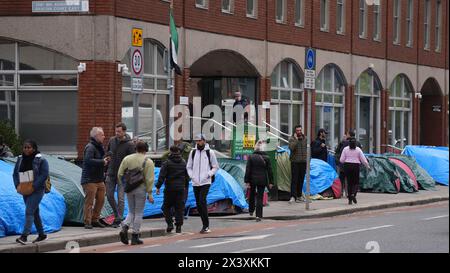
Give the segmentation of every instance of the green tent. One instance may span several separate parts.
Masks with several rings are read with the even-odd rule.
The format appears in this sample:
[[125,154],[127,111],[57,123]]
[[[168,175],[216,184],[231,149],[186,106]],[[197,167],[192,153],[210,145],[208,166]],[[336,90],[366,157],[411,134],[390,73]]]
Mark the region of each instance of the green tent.
[[381,192],[390,193],[398,193],[400,189],[400,185],[396,186],[396,181],[400,176],[398,169],[395,164],[390,161],[387,157],[383,156],[372,155],[368,156],[371,169],[370,173],[366,168],[362,167],[360,170],[360,184],[359,186],[361,191]]
[[408,156],[404,155],[392,154],[386,154],[387,156],[391,158],[395,158],[402,161],[404,163],[412,170],[421,189],[428,190],[435,190],[435,182],[433,178],[419,165],[413,157]]
[[218,160],[220,168],[227,172],[236,179],[236,180],[240,185],[245,192],[245,188],[246,190],[244,178],[245,177],[246,165],[247,161],[238,160],[225,158],[219,158],[216,160]]

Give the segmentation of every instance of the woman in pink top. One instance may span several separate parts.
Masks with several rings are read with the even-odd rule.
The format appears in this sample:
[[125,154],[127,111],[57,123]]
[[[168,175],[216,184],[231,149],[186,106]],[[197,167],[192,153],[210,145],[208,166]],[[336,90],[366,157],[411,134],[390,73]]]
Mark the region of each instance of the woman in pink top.
[[340,159],[340,161],[344,166],[344,172],[348,182],[348,202],[350,206],[352,203],[352,201],[357,204],[356,196],[358,189],[359,184],[359,180],[360,164],[362,163],[370,170],[369,164],[362,151],[359,147],[356,147],[356,138],[349,138],[349,146],[345,147],[342,152]]

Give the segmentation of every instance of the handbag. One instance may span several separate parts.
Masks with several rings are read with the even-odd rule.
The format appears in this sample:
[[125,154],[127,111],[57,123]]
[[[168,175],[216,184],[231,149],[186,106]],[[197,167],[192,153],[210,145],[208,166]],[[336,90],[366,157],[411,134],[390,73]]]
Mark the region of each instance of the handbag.
[[17,188],[17,192],[22,195],[26,196],[31,195],[34,191],[33,183],[34,181],[34,175],[32,170],[24,172],[19,172],[19,182],[20,182]]
[[45,193],[50,193],[52,185],[51,183],[50,176],[48,176],[46,180],[45,189]]
[[142,167],[129,170],[127,169],[125,172],[123,177],[124,181],[124,192],[128,193],[132,191],[142,184],[145,180],[144,174],[145,164],[146,164],[147,158],[145,158]]

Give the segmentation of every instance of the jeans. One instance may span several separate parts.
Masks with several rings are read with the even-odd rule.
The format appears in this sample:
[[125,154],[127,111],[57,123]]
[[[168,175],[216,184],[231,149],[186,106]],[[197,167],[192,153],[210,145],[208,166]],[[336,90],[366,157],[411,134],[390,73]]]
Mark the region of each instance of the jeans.
[[256,217],[261,218],[263,217],[263,199],[265,188],[265,186],[261,186],[252,184],[250,186],[249,208],[249,212],[252,213],[255,211],[255,194],[256,196]]
[[306,172],[306,162],[298,163],[291,162],[291,176],[292,174],[291,181],[291,197],[293,197],[296,199],[301,197],[302,196],[302,192],[304,180]]
[[168,226],[173,226],[173,207],[175,212],[175,216],[176,226],[182,226],[184,217],[183,215],[185,203],[185,191],[184,189],[180,191],[170,191],[164,190],[164,201],[163,206],[165,219]]
[[[117,177],[111,176],[108,175],[106,179],[106,193],[108,202],[110,205],[113,211],[116,220],[117,219],[123,219],[124,207],[124,189],[121,181],[119,181]],[[117,185],[117,190],[118,200],[116,203],[115,197],[115,193],[116,187]]]
[[211,185],[209,183],[208,185],[198,186],[194,186],[194,192],[196,200],[197,208],[201,218],[203,226],[203,229],[209,227],[209,222],[207,204],[207,196],[209,189]]
[[126,219],[122,223],[122,227],[125,225],[131,228],[134,234],[139,234],[140,230],[143,220],[143,215],[146,199],[146,195],[147,195],[145,186],[141,185],[140,186],[127,194],[128,206],[128,213]]
[[23,196],[24,202],[26,207],[25,212],[25,225],[23,230],[22,235],[27,236],[31,233],[32,224],[34,223],[39,235],[43,235],[44,233],[43,225],[40,217],[39,210],[39,205],[44,195],[44,189],[33,192],[31,195]]

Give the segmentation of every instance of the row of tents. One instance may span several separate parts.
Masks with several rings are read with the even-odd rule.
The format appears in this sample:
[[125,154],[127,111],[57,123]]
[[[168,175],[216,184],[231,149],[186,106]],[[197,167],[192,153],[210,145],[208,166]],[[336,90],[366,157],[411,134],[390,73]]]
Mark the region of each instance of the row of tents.
[[[360,190],[366,191],[392,193],[405,192],[415,192],[421,189],[428,190],[434,189],[436,182],[448,186],[449,158],[449,151],[447,147],[433,147],[407,146],[403,155],[386,154],[382,155],[367,155],[373,171],[369,172],[361,167],[360,180]],[[70,225],[81,225],[83,221],[83,212],[84,194],[80,183],[81,173],[81,168],[74,164],[53,156],[43,155],[49,162],[51,179],[53,186],[52,191],[45,195],[40,207],[41,214],[46,232],[54,232],[59,230],[63,224]],[[246,199],[244,178],[246,162],[227,159],[219,159],[221,169],[217,173],[215,182],[211,186],[207,199],[211,212],[239,212],[248,208],[248,204]],[[20,233],[24,223],[24,206],[22,198],[16,191],[12,179],[13,168],[16,158],[10,158],[0,162],[0,237]],[[323,161],[316,159],[311,159],[311,183],[310,192],[313,196],[317,195],[332,198],[340,198],[342,194],[341,183],[333,166]],[[276,154],[276,185],[279,193],[290,191],[290,166],[288,149],[279,149]],[[158,216],[162,214],[161,208],[163,201],[163,195],[154,195],[155,204],[146,203],[144,210],[144,217]],[[193,193],[192,184],[190,186],[186,207],[195,213],[195,198]],[[100,215],[105,219],[111,219],[112,211],[107,201]],[[160,168],[155,168],[155,182],[158,178]],[[126,201],[125,206],[125,216],[128,210]]]

